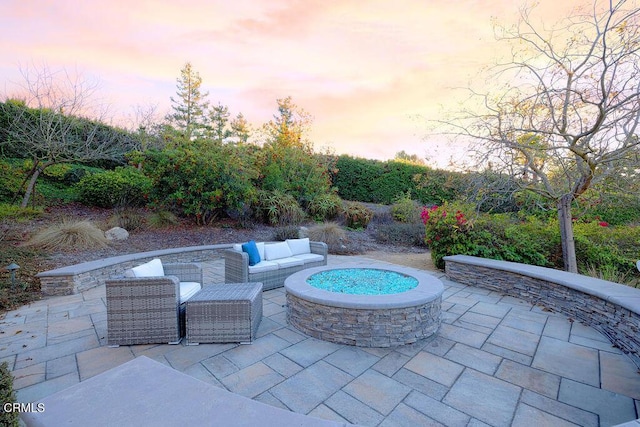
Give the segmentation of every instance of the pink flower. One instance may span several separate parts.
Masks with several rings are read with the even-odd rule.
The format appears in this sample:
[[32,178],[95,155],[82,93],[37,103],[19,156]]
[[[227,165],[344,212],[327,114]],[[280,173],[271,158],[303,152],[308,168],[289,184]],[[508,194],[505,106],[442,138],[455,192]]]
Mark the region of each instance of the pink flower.
[[607,227],[610,225],[605,221],[600,221],[599,224],[602,227]]

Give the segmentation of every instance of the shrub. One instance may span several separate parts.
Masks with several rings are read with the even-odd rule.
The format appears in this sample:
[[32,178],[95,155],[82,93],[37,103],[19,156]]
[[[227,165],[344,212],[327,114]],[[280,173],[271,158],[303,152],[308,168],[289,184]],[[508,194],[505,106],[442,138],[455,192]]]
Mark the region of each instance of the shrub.
[[426,241],[431,249],[431,256],[437,268],[444,269],[443,256],[462,254],[543,266],[549,265],[548,254],[541,238],[533,234],[535,227],[524,228],[507,215],[470,214],[470,206],[447,204],[440,207],[424,208],[422,215],[425,226]]
[[23,208],[17,205],[12,204],[0,203],[0,220],[23,221],[28,221],[39,216],[43,213],[43,209],[30,207]]
[[[635,262],[637,254],[640,249],[640,241],[635,244],[635,251],[632,250],[630,254],[626,254],[625,251],[619,249],[617,242],[616,234],[613,227],[606,226],[600,222],[592,222],[587,224],[579,223],[574,226],[574,232],[576,251],[579,272],[584,272],[595,269],[605,272],[610,276],[624,276],[636,273]],[[620,227],[626,229],[626,228],[633,229],[638,227]]]
[[342,201],[338,195],[333,193],[324,193],[326,194],[321,194],[313,198],[309,204],[308,211],[312,218],[317,221],[332,220],[336,218],[340,213],[342,209]]
[[344,212],[347,227],[354,229],[363,229],[367,227],[373,216],[373,211],[364,205],[360,203],[356,202],[350,202],[345,205]]
[[145,223],[146,221],[144,216],[137,211],[137,210],[125,207],[119,207],[115,209],[115,212],[109,218],[107,222],[109,227],[121,227],[128,231],[133,231],[144,228]]
[[308,230],[308,236],[310,240],[323,242],[327,244],[329,253],[336,254],[342,254],[347,252],[346,242],[347,238],[346,232],[340,225],[335,222],[327,222],[315,225]]
[[292,225],[298,224],[304,220],[305,214],[294,197],[276,190],[271,192],[261,191],[258,194],[258,201],[257,212],[258,218],[267,223],[275,226]]
[[[0,402],[2,405],[14,403],[16,402],[16,397],[13,388],[13,376],[9,370],[7,362],[0,363]],[[16,411],[5,411],[0,407],[0,425],[5,426],[17,427],[19,425],[18,412]]]
[[62,223],[48,227],[36,233],[25,245],[48,251],[59,251],[69,249],[87,249],[99,247],[106,247],[108,242],[103,231],[98,228],[89,221],[63,221]]
[[20,187],[22,183],[22,173],[16,170],[10,163],[0,159],[0,201],[9,201],[20,191]]
[[634,223],[640,223],[640,198],[637,193],[632,193],[610,192],[611,193],[598,194],[596,197],[592,196],[588,196],[580,200],[578,204],[580,208],[585,209],[586,213],[582,219],[584,222],[600,221],[604,221],[611,225],[624,225]]
[[394,219],[395,220],[404,223],[419,223],[420,219],[420,207],[418,203],[412,200],[410,192],[408,191],[401,194],[396,198],[394,203],[391,207],[391,213]]
[[177,217],[171,212],[162,210],[162,211],[153,212],[152,214],[148,216],[147,221],[148,225],[153,228],[163,228],[167,226],[173,225],[177,225],[179,222]]
[[393,223],[389,224],[381,224],[377,226],[374,236],[377,242],[383,244],[393,244],[417,246],[426,246],[425,239],[425,228],[422,223]]
[[140,171],[131,167],[122,167],[114,170],[95,174],[85,175],[76,185],[80,202],[87,205],[108,208],[112,208],[118,206],[143,206],[146,202],[146,198],[151,188],[151,180],[143,175]]
[[252,182],[258,174],[251,164],[250,156],[241,151],[242,147],[227,145],[209,145],[201,147],[191,145],[163,150],[150,150],[132,155],[132,161],[143,163],[145,174],[150,177],[153,183],[149,198],[151,206],[191,218],[198,224],[209,224],[231,210],[237,210],[246,205],[253,203],[255,196],[255,188]]
[[273,233],[273,239],[276,241],[284,241],[288,239],[296,239],[300,237],[299,227],[292,225],[288,225],[286,226],[276,227]]
[[73,166],[69,164],[59,163],[61,164],[54,164],[46,168],[43,172],[43,176],[47,179],[61,183],[65,181],[66,176],[70,173],[73,168]]

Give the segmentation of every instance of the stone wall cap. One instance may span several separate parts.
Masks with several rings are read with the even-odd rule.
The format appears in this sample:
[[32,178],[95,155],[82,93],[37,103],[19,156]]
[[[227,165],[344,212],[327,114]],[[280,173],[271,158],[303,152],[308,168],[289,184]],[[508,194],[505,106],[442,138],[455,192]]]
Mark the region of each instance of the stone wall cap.
[[84,273],[109,266],[120,264],[126,262],[149,258],[162,257],[162,256],[192,252],[199,251],[224,249],[233,247],[233,244],[220,244],[216,245],[208,245],[173,248],[144,252],[139,252],[111,257],[81,263],[63,267],[38,273],[35,277],[54,277],[75,275]]

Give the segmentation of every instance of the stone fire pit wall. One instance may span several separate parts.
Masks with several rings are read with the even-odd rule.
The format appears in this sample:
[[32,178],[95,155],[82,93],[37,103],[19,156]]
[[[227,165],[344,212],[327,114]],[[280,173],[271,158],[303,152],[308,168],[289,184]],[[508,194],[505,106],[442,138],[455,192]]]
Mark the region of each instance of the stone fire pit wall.
[[307,301],[287,293],[287,318],[290,324],[309,335],[315,338],[336,343],[364,347],[391,347],[413,343],[420,339],[430,336],[437,332],[440,324],[441,300],[437,299],[431,302],[417,307],[393,308],[382,311],[378,309],[357,309],[328,306]]
[[[362,295],[333,292],[313,287],[307,283],[307,279],[317,273],[335,268],[330,266],[315,267],[292,274],[285,281],[288,323],[304,333],[318,339],[336,343],[364,347],[392,347],[410,344],[433,335],[437,332],[441,322],[441,305],[444,288],[443,283],[436,277],[421,271],[394,265],[389,265],[377,269],[385,271],[391,271],[412,277],[418,281],[417,287],[403,292],[380,295]],[[377,268],[373,266],[359,266],[355,269],[366,268]]]

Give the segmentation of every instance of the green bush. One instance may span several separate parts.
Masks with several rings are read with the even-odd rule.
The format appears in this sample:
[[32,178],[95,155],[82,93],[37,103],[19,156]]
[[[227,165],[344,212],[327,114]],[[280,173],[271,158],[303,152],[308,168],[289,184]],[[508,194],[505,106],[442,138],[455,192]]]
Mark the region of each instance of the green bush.
[[161,228],[172,225],[177,225],[179,222],[177,217],[172,213],[168,211],[158,211],[148,215],[147,222],[149,226],[156,229]]
[[258,175],[252,164],[252,158],[243,151],[244,147],[238,147],[231,145],[212,145],[200,147],[190,145],[186,146],[162,150],[150,150],[143,153],[136,153],[131,156],[131,162],[143,164],[144,174],[151,179],[152,185],[149,197],[150,205],[161,210],[167,210],[193,219],[198,224],[210,224],[216,219],[226,215],[228,211],[238,211],[244,206],[253,204],[255,194],[255,188],[252,181]]
[[[16,397],[13,388],[13,376],[9,370],[7,362],[0,363],[0,405],[16,403]],[[17,427],[19,425],[18,412],[16,411],[10,412],[6,412],[0,407],[0,425],[5,426]]]
[[43,171],[43,175],[46,179],[58,182],[66,182],[66,178],[69,173],[73,170],[73,166],[69,164],[62,163],[60,164],[55,164],[48,167]]
[[459,173],[432,169],[426,166],[413,163],[392,160],[387,162],[352,157],[345,155],[338,157],[335,170],[332,174],[332,183],[338,190],[338,194],[342,199],[355,201],[388,204],[392,204],[399,193],[410,193],[412,198],[424,204],[436,204],[456,199],[461,193],[464,186],[464,175]]
[[420,222],[420,205],[412,199],[409,191],[408,191],[396,197],[395,201],[391,207],[391,213],[394,220],[404,223],[409,223],[411,224]]
[[23,208],[17,205],[4,203],[0,203],[0,220],[10,220],[16,222],[24,221],[28,221],[39,216],[43,213],[43,208],[33,208],[31,207]]
[[146,202],[146,197],[151,189],[151,180],[136,169],[131,167],[119,167],[112,171],[106,171],[101,173],[86,175],[76,185],[78,192],[79,201],[84,204],[91,206],[96,206],[106,208],[112,208],[118,206],[143,206]]
[[612,227],[603,222],[593,222],[587,223],[575,223],[574,230],[577,263],[579,271],[586,274],[587,272],[595,269],[605,272],[610,276],[637,275],[637,270],[635,266],[635,262],[640,252],[640,227],[623,226],[619,227]]
[[367,227],[373,216],[373,211],[362,204],[357,202],[350,202],[345,205],[344,212],[347,227],[354,229],[363,229]]
[[437,268],[444,269],[444,257],[451,255],[468,255],[545,266],[549,266],[548,254],[544,252],[545,248],[540,239],[529,234],[542,227],[528,229],[522,228],[510,217],[506,215],[475,214],[468,205],[445,204],[440,207],[427,208],[423,210],[422,217],[425,224],[425,236],[427,244],[431,249],[432,259]]
[[10,202],[19,191],[23,180],[22,173],[17,170],[17,168],[10,163],[0,159],[0,201]]
[[337,194],[331,193],[324,193],[326,194],[321,194],[312,199],[307,209],[311,217],[316,221],[333,220],[341,213],[343,202]]
[[260,173],[257,182],[257,187],[268,192],[278,192],[291,195],[301,206],[305,207],[319,196],[330,193],[331,183],[325,157],[315,154],[309,147],[284,144],[277,141],[271,141],[256,153],[256,167]]
[[637,193],[630,193],[610,192],[593,196],[586,196],[578,202],[578,210],[583,210],[587,212],[581,218],[582,222],[603,221],[614,226],[630,224],[640,224],[640,198]]
[[258,219],[269,224],[274,226],[295,225],[301,223],[305,218],[305,214],[294,197],[276,190],[277,191],[259,191],[258,196],[257,213]]

